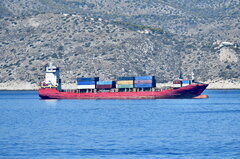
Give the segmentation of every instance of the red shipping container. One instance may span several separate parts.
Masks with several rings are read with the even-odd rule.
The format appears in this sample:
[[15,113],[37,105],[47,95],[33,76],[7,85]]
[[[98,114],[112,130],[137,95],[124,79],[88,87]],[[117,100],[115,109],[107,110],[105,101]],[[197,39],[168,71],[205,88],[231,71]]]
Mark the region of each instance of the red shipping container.
[[110,89],[114,87],[111,85],[96,85],[96,88],[99,89]]
[[181,84],[181,80],[175,80],[174,79],[173,84]]

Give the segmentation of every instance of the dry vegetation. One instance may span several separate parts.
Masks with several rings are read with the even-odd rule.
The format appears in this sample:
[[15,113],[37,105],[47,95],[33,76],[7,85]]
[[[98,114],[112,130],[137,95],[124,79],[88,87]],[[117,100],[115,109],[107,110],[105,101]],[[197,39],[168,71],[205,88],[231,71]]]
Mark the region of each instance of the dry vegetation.
[[51,61],[62,68],[62,74],[63,82],[74,82],[75,78],[81,76],[99,76],[103,79],[113,79],[117,76],[144,75],[156,75],[159,82],[167,82],[178,77],[180,67],[188,75],[193,69],[198,80],[202,81],[225,80],[229,81],[239,79],[240,75],[240,50],[239,43],[240,36],[239,1],[218,0],[206,3],[193,1],[184,1],[178,2],[168,0],[140,1],[129,1],[105,0],[100,2],[95,0],[88,1],[74,0],[69,1],[63,0],[54,1],[50,0],[29,0],[26,4],[26,0],[14,0],[14,4],[8,0],[2,0],[1,5],[0,12],[2,16],[0,20],[0,83],[22,81],[28,82],[33,84],[42,81],[44,74],[44,65]]

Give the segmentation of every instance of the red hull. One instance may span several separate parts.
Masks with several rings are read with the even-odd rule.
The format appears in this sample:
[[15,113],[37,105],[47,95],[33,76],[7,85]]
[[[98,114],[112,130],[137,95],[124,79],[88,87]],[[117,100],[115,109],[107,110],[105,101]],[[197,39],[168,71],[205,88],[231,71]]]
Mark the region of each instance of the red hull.
[[178,89],[174,89],[158,91],[154,91],[150,92],[151,91],[139,92],[111,92],[91,93],[83,93],[65,92],[61,92],[59,91],[55,88],[40,88],[38,92],[40,97],[43,99],[155,99],[174,98],[172,99],[179,98],[192,98],[201,95],[201,93],[205,90],[208,85],[209,84],[192,84]]

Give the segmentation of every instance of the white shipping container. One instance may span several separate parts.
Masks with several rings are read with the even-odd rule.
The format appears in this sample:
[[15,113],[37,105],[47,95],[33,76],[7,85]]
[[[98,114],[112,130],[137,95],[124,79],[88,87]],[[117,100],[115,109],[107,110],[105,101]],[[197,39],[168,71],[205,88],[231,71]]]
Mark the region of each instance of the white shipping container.
[[77,88],[80,89],[95,89],[95,85],[77,85]]
[[181,84],[173,84],[173,87],[176,88],[180,88],[181,86]]

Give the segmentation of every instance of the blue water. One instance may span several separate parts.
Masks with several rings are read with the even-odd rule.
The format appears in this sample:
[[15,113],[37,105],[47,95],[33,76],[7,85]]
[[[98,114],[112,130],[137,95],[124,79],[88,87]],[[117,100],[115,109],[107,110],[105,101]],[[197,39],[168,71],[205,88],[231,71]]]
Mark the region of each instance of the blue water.
[[27,159],[31,158],[38,159],[144,159],[240,159],[240,90],[208,90],[203,93],[209,95],[210,99],[181,99],[131,100],[40,100],[36,91],[0,91],[0,158],[7,159]]

